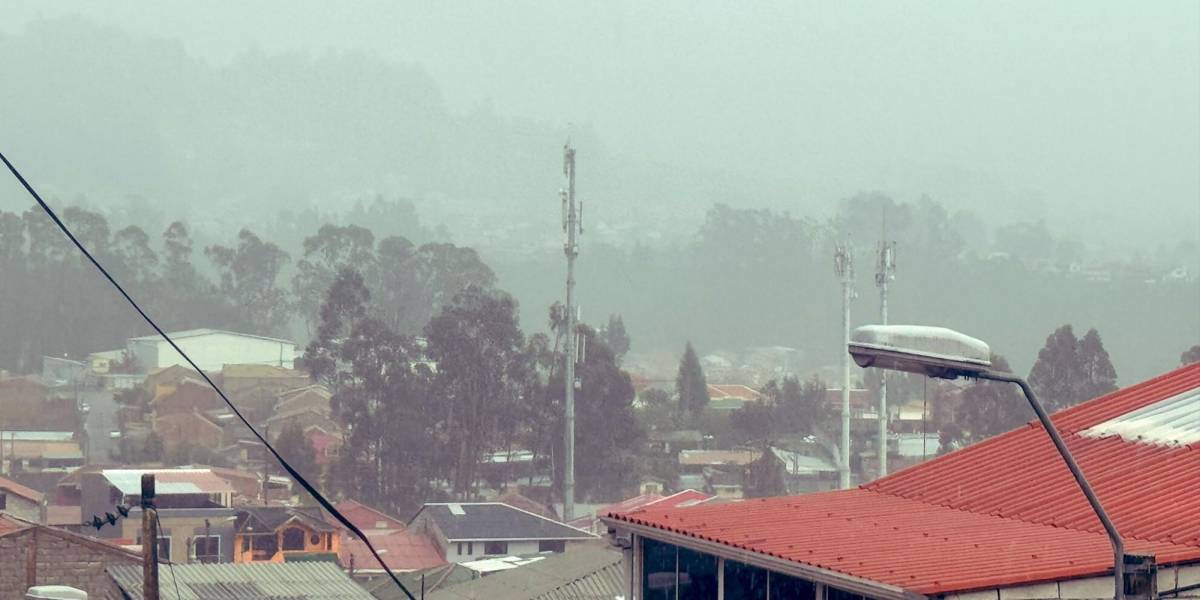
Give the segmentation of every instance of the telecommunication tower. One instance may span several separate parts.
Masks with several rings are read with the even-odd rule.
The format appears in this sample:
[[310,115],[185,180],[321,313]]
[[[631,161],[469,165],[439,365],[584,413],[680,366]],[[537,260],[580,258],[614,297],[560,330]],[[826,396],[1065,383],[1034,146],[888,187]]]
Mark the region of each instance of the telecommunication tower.
[[842,345],[842,427],[840,448],[839,481],[841,489],[848,489],[850,485],[850,357],[846,350],[850,341],[850,304],[853,297],[852,286],[854,276],[853,251],[852,245],[848,242],[838,243],[835,249],[834,261],[835,271],[841,281],[843,306],[842,317],[843,338]]
[[[895,277],[895,259],[896,241],[886,241],[886,221],[885,219],[883,235],[878,248],[877,265],[875,279],[880,295],[880,324],[886,325],[888,321],[888,285]],[[887,374],[884,370],[880,383],[879,426],[879,477],[887,474],[888,447],[887,442],[888,423],[889,419],[887,405]]]
[[565,371],[565,421],[564,425],[565,449],[563,496],[563,519],[568,521],[574,518],[575,467],[574,462],[575,438],[575,392],[579,385],[575,373],[575,366],[580,357],[580,347],[576,330],[577,312],[574,302],[574,263],[578,253],[577,237],[583,233],[582,222],[582,203],[577,204],[575,196],[575,150],[569,141],[563,146],[563,172],[566,179],[566,188],[560,191],[562,205],[563,227],[566,238],[564,249],[567,262],[566,301],[565,310],[566,314]]

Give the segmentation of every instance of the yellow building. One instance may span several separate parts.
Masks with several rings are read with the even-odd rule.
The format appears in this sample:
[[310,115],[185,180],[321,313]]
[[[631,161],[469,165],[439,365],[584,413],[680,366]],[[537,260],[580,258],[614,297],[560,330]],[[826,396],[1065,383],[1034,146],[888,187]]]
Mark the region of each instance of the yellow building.
[[291,557],[327,554],[336,556],[340,549],[340,530],[324,521],[317,509],[285,507],[247,507],[240,509],[235,526],[233,562],[238,563],[265,562],[285,562]]

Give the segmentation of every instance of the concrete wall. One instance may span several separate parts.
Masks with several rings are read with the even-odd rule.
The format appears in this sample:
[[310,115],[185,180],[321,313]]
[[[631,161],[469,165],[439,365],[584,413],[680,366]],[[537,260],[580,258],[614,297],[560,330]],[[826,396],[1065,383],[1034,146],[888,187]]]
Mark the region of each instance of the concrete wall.
[[41,504],[4,490],[0,488],[0,495],[6,499],[4,511],[15,516],[28,521],[39,523],[43,522],[42,517]]
[[[539,553],[539,541],[509,541],[506,553],[499,555],[490,555],[485,553],[485,542],[472,542],[469,555],[467,542],[462,543],[463,555],[458,555],[458,542],[449,543],[445,553],[447,562],[459,563],[468,562],[489,557],[534,554]],[[581,542],[568,541],[566,545],[570,547]]]
[[86,591],[91,598],[119,597],[118,592],[105,572],[106,568],[113,565],[139,564],[139,560],[115,548],[109,549],[99,542],[92,541],[67,533],[41,527],[32,527],[0,537],[0,600],[16,600],[22,598],[29,587],[36,585],[66,585]]

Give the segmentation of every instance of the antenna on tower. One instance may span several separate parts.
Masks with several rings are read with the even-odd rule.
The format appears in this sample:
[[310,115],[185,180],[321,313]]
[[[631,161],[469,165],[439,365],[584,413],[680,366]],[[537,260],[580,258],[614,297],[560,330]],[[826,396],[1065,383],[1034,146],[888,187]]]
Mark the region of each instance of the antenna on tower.
[[[877,259],[875,281],[880,293],[880,324],[886,325],[888,321],[888,284],[895,279],[895,260],[896,242],[887,240],[886,219],[886,205],[883,209],[881,223],[881,236],[877,251]],[[883,372],[880,382],[879,427],[878,457],[879,461],[879,477],[887,474],[888,447],[887,443],[888,423],[889,418],[887,407],[887,373]]]
[[[854,265],[853,248],[848,239],[845,243],[838,243],[835,248],[834,261],[835,272],[839,277],[842,286],[843,314],[842,322],[843,330],[843,347],[849,346],[850,326],[850,304],[853,296],[852,287],[854,275]],[[850,355],[842,351],[842,431],[840,449],[839,472],[840,488],[845,489],[850,488],[850,405],[849,401],[850,371]]]

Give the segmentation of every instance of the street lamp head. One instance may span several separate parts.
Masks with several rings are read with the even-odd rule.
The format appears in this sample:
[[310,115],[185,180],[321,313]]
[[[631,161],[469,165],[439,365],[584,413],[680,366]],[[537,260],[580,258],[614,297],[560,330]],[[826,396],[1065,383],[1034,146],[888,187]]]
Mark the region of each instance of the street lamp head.
[[960,377],[973,377],[990,369],[990,347],[982,341],[952,330],[939,327],[900,325],[868,325],[856,329],[848,346],[848,351],[859,366],[865,368],[872,367],[917,373],[936,378],[953,379]]

